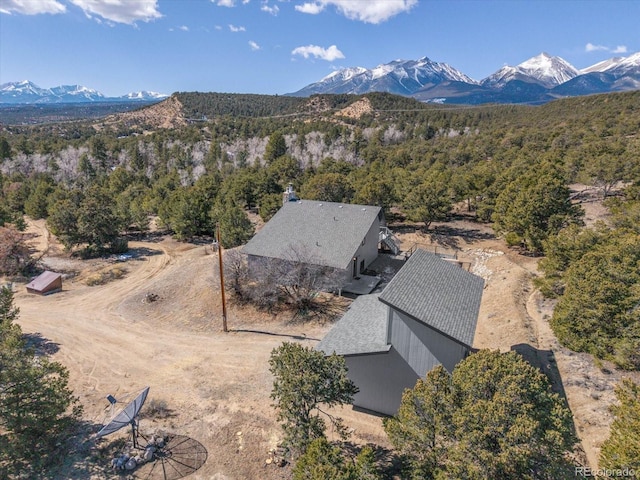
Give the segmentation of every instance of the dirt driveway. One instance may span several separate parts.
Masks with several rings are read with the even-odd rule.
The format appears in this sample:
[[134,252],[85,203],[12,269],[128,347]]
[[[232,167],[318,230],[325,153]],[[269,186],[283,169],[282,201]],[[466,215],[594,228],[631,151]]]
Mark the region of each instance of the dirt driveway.
[[[270,316],[233,305],[229,306],[229,333],[222,333],[217,261],[209,247],[184,244],[165,237],[130,243],[133,259],[115,265],[104,261],[72,261],[62,254],[41,223],[35,222],[29,229],[40,235],[33,240],[35,248],[50,252],[44,259],[50,267],[78,273],[65,281],[62,293],[43,297],[27,294],[23,286],[15,286],[22,330],[56,353],[52,357],[69,368],[71,386],[85,408],[84,418],[96,432],[108,415],[106,395],[126,399],[146,386],[151,386],[148,401],[166,402],[170,414],[162,419],[142,418],[141,432],[151,433],[159,429],[190,437],[205,445],[209,460],[190,479],[277,479],[290,477],[290,470],[265,463],[281,435],[269,397],[272,380],[268,368],[269,352],[284,341],[297,341],[313,347],[329,329],[330,325],[294,322],[287,316]],[[599,445],[606,436],[610,422],[606,408],[613,401],[612,387],[620,374],[602,374],[588,357],[565,352],[557,345],[544,317],[551,311],[530,286],[537,260],[511,253],[487,231],[477,232],[476,227],[463,224],[458,231],[441,236],[406,232],[400,235],[405,247],[418,242],[422,248],[451,248],[467,260],[470,269],[487,280],[474,347],[507,350],[519,345],[530,345],[529,352],[558,375],[576,418],[576,424],[590,463],[595,466]],[[78,437],[79,453],[69,459],[64,478],[110,478],[106,459],[98,457],[91,435]],[[387,445],[380,419],[346,408],[341,411],[355,442]],[[127,269],[123,278],[92,287],[85,285],[89,275],[115,266]]]

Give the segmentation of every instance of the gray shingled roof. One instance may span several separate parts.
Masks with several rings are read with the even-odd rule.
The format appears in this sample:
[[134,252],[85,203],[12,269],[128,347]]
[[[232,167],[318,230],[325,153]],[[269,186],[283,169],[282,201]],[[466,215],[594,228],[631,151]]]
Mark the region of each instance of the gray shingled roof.
[[464,270],[458,266],[446,261],[435,255],[422,250],[416,250],[379,296],[381,301],[455,340],[467,346],[472,346],[484,284],[483,279]]
[[380,207],[305,200],[285,203],[265,226],[246,244],[242,251],[246,254],[288,260],[294,258],[292,248],[298,253],[310,257],[309,263],[343,269],[348,268],[355,253],[380,212]]
[[315,348],[329,355],[335,353],[341,355],[349,355],[384,352],[388,351],[391,347],[387,343],[387,306],[378,300],[378,294],[364,295],[357,298],[343,316],[325,336]]

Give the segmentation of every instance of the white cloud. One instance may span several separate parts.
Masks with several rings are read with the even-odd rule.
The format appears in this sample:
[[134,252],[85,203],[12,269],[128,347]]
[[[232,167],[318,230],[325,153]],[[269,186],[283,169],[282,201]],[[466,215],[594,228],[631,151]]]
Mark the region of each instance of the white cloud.
[[334,45],[333,45],[326,49],[322,47],[313,45],[308,45],[295,48],[291,53],[294,55],[299,55],[305,58],[313,57],[328,61],[332,61],[336,59],[344,59],[345,57],[343,53]]
[[261,48],[257,43],[253,41],[250,41],[248,42],[252,50],[256,51],[261,49]]
[[57,0],[41,0],[37,1],[29,0],[0,0],[0,13],[10,14],[15,13],[28,15],[45,14],[58,14],[66,12],[66,7]]
[[269,13],[275,16],[279,13],[279,8],[277,5],[271,6],[267,5],[269,4],[263,4],[261,8],[262,11]]
[[177,28],[181,29],[179,30],[185,31],[189,31],[189,27],[184,25],[181,26]]
[[585,47],[585,51],[588,52],[603,51],[615,54],[627,53],[627,47],[623,45],[619,45],[614,48],[609,47],[601,45],[596,45],[591,43],[587,43]]
[[229,24],[229,28],[231,32],[242,32],[246,31],[245,27],[241,26],[235,26],[231,24]]
[[324,10],[326,4],[316,3],[304,3],[304,4],[294,6],[295,10],[304,13],[313,15],[318,14]]
[[[236,1],[237,0],[211,0],[211,2],[216,4],[216,5],[230,8],[235,7]],[[244,5],[249,3],[251,1],[249,0],[242,0],[242,4]]]
[[600,51],[607,51],[608,49],[607,47],[600,45],[596,45],[591,43],[587,43],[585,47],[585,51],[587,52]]
[[330,5],[334,6],[341,14],[350,19],[375,24],[381,23],[398,14],[404,12],[408,12],[413,6],[417,5],[418,0],[316,0],[295,6],[296,10],[303,13],[314,14],[318,14]]
[[158,9],[157,0],[69,0],[75,5],[82,9],[88,17],[92,17],[96,15],[106,20],[118,23],[133,24],[138,21],[148,22],[163,16]]

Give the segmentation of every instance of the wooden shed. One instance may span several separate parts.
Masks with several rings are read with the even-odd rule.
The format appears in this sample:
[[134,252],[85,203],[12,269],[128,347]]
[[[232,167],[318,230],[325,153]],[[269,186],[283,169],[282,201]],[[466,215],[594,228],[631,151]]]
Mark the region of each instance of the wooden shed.
[[62,276],[61,274],[49,271],[45,271],[30,282],[26,287],[27,291],[30,293],[45,295],[51,294],[62,290]]

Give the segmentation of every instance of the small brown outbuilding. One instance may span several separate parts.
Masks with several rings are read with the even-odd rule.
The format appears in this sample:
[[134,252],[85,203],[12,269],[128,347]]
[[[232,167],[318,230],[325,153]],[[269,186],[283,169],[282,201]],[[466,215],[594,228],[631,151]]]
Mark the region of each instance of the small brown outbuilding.
[[43,295],[51,294],[62,290],[62,276],[61,274],[49,271],[45,271],[30,282],[26,287],[27,291],[31,293]]

